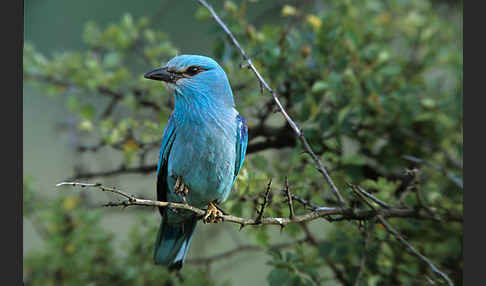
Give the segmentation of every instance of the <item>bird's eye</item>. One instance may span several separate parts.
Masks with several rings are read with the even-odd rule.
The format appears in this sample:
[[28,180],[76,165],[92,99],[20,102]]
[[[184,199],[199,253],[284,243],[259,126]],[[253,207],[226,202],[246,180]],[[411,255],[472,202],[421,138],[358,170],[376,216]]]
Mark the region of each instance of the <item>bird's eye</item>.
[[190,76],[193,76],[200,72],[202,70],[198,67],[196,66],[192,66],[188,68],[187,68],[185,72],[184,73]]

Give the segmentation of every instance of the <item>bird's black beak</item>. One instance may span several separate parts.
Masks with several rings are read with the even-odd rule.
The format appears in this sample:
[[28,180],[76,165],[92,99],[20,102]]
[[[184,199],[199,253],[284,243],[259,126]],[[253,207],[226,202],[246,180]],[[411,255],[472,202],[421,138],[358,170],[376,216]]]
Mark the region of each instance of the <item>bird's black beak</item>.
[[175,81],[179,78],[177,74],[168,71],[167,67],[163,67],[161,68],[155,69],[151,71],[144,74],[144,78],[150,79],[153,80],[163,81],[171,83],[175,82]]

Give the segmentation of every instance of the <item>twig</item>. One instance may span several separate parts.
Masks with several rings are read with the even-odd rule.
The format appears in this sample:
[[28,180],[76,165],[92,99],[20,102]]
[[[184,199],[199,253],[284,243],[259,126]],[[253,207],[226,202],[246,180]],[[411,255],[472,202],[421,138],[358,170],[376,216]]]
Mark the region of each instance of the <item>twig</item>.
[[130,194],[121,191],[115,188],[107,187],[102,185],[98,183],[92,184],[88,183],[72,182],[62,182],[58,184],[57,183],[56,187],[66,186],[79,187],[83,188],[88,187],[92,187],[97,188],[102,191],[112,192],[128,199],[126,201],[118,202],[111,202],[106,204],[106,206],[130,206],[132,205],[149,206],[166,207],[178,209],[185,209],[193,212],[196,214],[201,216],[205,214],[205,211],[201,209],[185,204],[179,203],[165,202],[157,201],[142,199],[137,198]]
[[382,207],[387,209],[392,208],[388,204],[377,198],[371,194],[365,191],[364,189],[359,186],[349,184],[347,185],[355,189],[356,191],[360,193],[366,197],[370,199]]
[[295,215],[293,206],[292,195],[291,195],[288,183],[288,177],[285,177],[285,191],[287,196],[287,200],[289,208],[290,214],[289,213],[289,218],[293,218]]
[[351,286],[351,283],[347,280],[343,270],[342,270],[328,257],[326,257],[325,260],[333,272],[336,280],[340,282],[342,286],[343,285],[346,286]]
[[253,71],[259,82],[272,96],[280,111],[295,133],[301,142],[306,151],[311,157],[315,163],[319,172],[323,175],[325,179],[330,186],[332,191],[338,200],[341,206],[345,206],[346,204],[343,198],[323,165],[313,151],[310,146],[299,127],[297,125],[288,114],[281,103],[276,92],[271,88],[260,74],[253,64],[250,58],[242,48],[239,43],[223,21],[219,17],[210,5],[204,0],[198,0],[200,4],[206,7],[216,21],[223,29],[233,43],[239,50],[243,58],[248,64],[249,68]]
[[320,208],[320,207],[314,204],[313,203],[302,198],[293,194],[291,194],[292,199],[298,202],[304,206],[305,209],[305,207],[309,207],[313,210],[316,210]]
[[[377,215],[377,218],[389,233],[391,233],[395,238],[409,249],[412,253],[414,255],[429,265],[432,270],[439,275],[445,280],[447,281],[448,285],[453,286],[453,284],[449,277],[441,271],[431,262],[427,258],[421,254],[410,244],[392,227],[387,222],[382,215]],[[363,195],[355,185],[352,189],[372,210],[376,211],[375,207],[369,203]]]
[[[360,263],[359,271],[356,277],[356,279],[354,285],[355,286],[359,286],[359,282],[364,271],[369,243],[371,238],[371,233],[372,233],[371,229],[367,229],[364,233],[365,236],[364,241],[364,246],[362,255]],[[373,227],[374,225],[374,223],[371,227],[370,225],[369,228]]]
[[130,201],[133,201],[137,199],[133,196],[119,190],[114,187],[106,187],[99,183],[88,183],[68,182],[61,182],[56,185],[56,187],[66,186],[70,186],[74,187],[78,186],[82,188],[87,187],[94,187],[98,188],[102,191],[111,192],[122,196],[126,198]]
[[260,210],[259,212],[258,210],[258,215],[256,220],[257,222],[261,222],[262,220],[265,208],[267,206],[268,202],[268,196],[271,189],[271,185],[272,181],[271,178],[268,184],[265,192],[264,199],[261,205]]
[[452,286],[454,285],[453,283],[447,275],[441,271],[426,257],[419,252],[406,240],[380,215],[377,216],[378,219],[388,232],[392,234],[396,239],[410,250],[412,254],[427,264],[432,270],[434,272],[440,276],[446,281],[448,285]]
[[[436,216],[432,209],[428,207],[428,206],[425,202],[421,192],[421,186],[420,188],[421,178],[419,169],[415,168],[405,171],[407,175],[411,176],[412,180],[410,184],[407,188],[406,191],[410,190],[414,192],[417,200],[418,207],[422,208],[426,211],[432,216]],[[436,220],[440,222],[440,218],[437,217]]]
[[444,174],[453,182],[459,187],[463,190],[463,183],[462,179],[458,177],[450,172],[449,172],[443,167],[437,164],[432,163],[427,161],[413,156],[407,155],[403,155],[402,158],[409,161],[419,164],[423,164],[433,168],[440,172]]

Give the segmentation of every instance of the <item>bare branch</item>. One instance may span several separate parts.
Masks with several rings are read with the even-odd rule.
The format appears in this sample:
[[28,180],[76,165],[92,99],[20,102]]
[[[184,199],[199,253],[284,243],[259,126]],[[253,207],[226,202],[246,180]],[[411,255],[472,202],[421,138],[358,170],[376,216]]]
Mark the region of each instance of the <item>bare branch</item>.
[[313,210],[319,209],[320,207],[316,205],[311,202],[293,194],[291,194],[292,199],[298,202],[304,206],[305,209],[305,207],[309,207]]
[[[367,192],[362,188],[360,186],[349,184],[351,183],[347,183],[347,184],[354,192],[358,192],[360,195],[372,200],[372,201],[376,203],[380,206],[387,209],[390,208],[392,208],[388,204],[377,198],[371,194]],[[368,203],[368,201],[365,202]]]
[[195,207],[185,204],[180,203],[164,202],[142,199],[137,198],[130,194],[121,191],[115,188],[106,187],[101,184],[97,183],[93,184],[88,183],[72,182],[62,182],[58,184],[57,183],[56,187],[66,186],[79,187],[85,188],[86,187],[92,187],[97,188],[102,191],[112,192],[128,199],[126,201],[118,202],[112,202],[105,205],[108,206],[130,206],[135,205],[144,206],[148,206],[167,207],[177,209],[185,209],[193,212],[196,214],[201,216],[205,214],[205,211]]
[[409,249],[412,254],[427,264],[433,271],[434,272],[443,278],[448,284],[448,285],[452,286],[454,285],[453,283],[447,275],[441,271],[426,257],[419,252],[406,240],[380,215],[377,216],[378,219],[388,232],[389,232],[401,243]]
[[78,186],[83,188],[86,187],[95,187],[100,189],[101,191],[110,192],[120,195],[126,198],[130,201],[132,201],[136,199],[135,197],[129,194],[123,192],[119,190],[114,187],[106,187],[99,183],[87,183],[67,182],[61,182],[56,185],[56,187],[65,186],[72,186],[74,187]]
[[295,215],[294,209],[293,206],[292,195],[291,195],[288,183],[288,177],[285,177],[285,191],[287,196],[287,200],[289,208],[290,214],[289,213],[289,218],[293,218]]
[[359,268],[359,271],[356,277],[356,279],[354,285],[355,286],[359,286],[359,282],[364,271],[366,260],[369,243],[371,238],[372,228],[374,225],[374,223],[371,227],[370,225],[368,229],[364,231],[364,246],[362,255]]
[[[241,226],[250,225],[276,225],[280,226],[292,223],[299,223],[306,222],[322,218],[327,218],[331,215],[338,215],[343,216],[339,219],[333,219],[333,221],[344,220],[371,220],[379,216],[387,218],[413,218],[425,220],[433,220],[434,218],[427,214],[415,209],[407,208],[374,209],[372,210],[355,210],[351,208],[331,207],[323,207],[315,206],[311,212],[301,215],[297,215],[291,218],[270,217],[258,218],[254,219],[237,217],[232,215],[226,214],[222,216],[224,222],[230,222],[240,224]],[[184,203],[178,203],[157,201],[138,198],[132,195],[115,188],[106,187],[99,183],[63,182],[56,185],[58,187],[64,186],[81,187],[93,187],[105,192],[111,192],[127,199],[124,201],[107,203],[106,206],[123,206],[121,207],[136,206],[167,207],[175,209],[182,209],[190,211],[201,218],[207,211]],[[453,221],[462,221],[462,217],[458,220],[450,220]]]
[[[398,241],[404,245],[410,250],[412,254],[428,264],[431,269],[445,280],[447,281],[448,285],[453,286],[453,284],[449,277],[437,268],[433,263],[429,261],[427,257],[424,256],[419,252],[406,240],[386,221],[382,215],[377,215],[377,218],[389,233],[391,233]],[[355,185],[351,188],[355,194],[363,201],[374,211],[376,211],[376,209],[364,196]]]
[[77,179],[89,179],[99,177],[107,177],[119,175],[124,174],[136,173],[141,174],[146,174],[154,172],[157,170],[157,165],[150,165],[135,167],[126,167],[123,165],[116,169],[105,171],[80,173],[75,175],[71,178],[67,179],[69,181]]
[[332,191],[343,208],[346,204],[339,191],[323,165],[313,151],[310,146],[299,127],[297,125],[288,114],[282,105],[277,94],[267,83],[255,67],[250,58],[242,48],[239,43],[223,21],[219,17],[208,3],[204,0],[198,0],[200,4],[206,7],[216,21],[223,29],[233,43],[239,50],[244,59],[247,63],[249,68],[253,71],[258,80],[260,85],[270,93],[278,107],[280,111],[299,139],[307,153],[309,153],[316,165],[318,170],[324,177],[327,182],[330,186]]
[[259,212],[258,210],[258,215],[256,220],[257,222],[261,222],[262,220],[265,208],[267,206],[268,202],[268,196],[271,189],[271,185],[272,181],[271,178],[268,184],[265,192],[264,199],[262,203]]
[[[421,177],[420,170],[416,168],[411,169],[413,170],[405,170],[406,174],[412,177],[412,180],[410,184],[407,188],[406,191],[410,189],[414,192],[417,200],[418,208],[422,208],[426,211],[431,215],[434,216],[434,212],[428,206],[425,202],[421,192]],[[437,217],[437,221],[440,221],[440,218]]]
[[462,179],[458,177],[450,172],[449,172],[443,167],[437,164],[432,163],[427,161],[413,156],[407,155],[403,155],[402,158],[409,161],[419,164],[427,165],[427,166],[431,167],[444,174],[453,182],[459,187],[463,190],[463,183]]

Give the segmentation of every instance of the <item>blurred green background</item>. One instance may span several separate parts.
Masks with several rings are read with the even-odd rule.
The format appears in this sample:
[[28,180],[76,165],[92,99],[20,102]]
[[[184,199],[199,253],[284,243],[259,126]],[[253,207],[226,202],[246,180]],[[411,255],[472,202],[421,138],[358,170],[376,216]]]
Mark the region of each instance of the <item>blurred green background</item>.
[[[249,285],[408,285],[443,284],[426,265],[413,257],[376,222],[341,221],[330,223],[321,219],[308,224],[292,224],[281,230],[276,226],[238,228],[235,224],[198,225],[181,279],[152,264],[152,249],[160,217],[158,211],[150,208],[103,208],[102,204],[119,198],[96,191],[54,187],[56,183],[80,174],[156,164],[160,139],[171,109],[171,96],[163,85],[143,80],[142,74],[164,63],[176,54],[191,53],[212,56],[223,66],[233,87],[238,110],[248,119],[250,134],[250,150],[234,191],[222,208],[235,215],[253,218],[269,178],[273,180],[272,204],[266,211],[267,216],[288,217],[287,203],[279,193],[287,175],[293,193],[322,206],[336,206],[335,200],[279,113],[275,113],[270,97],[261,95],[253,74],[240,67],[241,57],[207,13],[196,1],[94,1],[26,0],[24,19],[24,86],[23,90],[24,142],[24,279],[25,285]],[[406,206],[437,215],[442,220],[390,219],[391,223],[453,280],[456,285],[462,285],[462,1],[410,0],[391,1],[311,0],[296,1],[209,1],[237,37],[271,86],[280,92],[282,103],[301,127],[317,155],[326,165],[340,190],[352,206],[359,210],[368,208],[350,194],[346,181],[359,185],[391,204]],[[113,185],[144,198],[155,198],[155,172],[79,179]],[[115,111],[106,118],[102,114],[110,102],[99,86],[119,92],[122,96]],[[196,260],[249,244],[251,249],[211,263]],[[105,139],[105,146],[94,151],[78,151],[79,146],[93,146]],[[405,174],[404,169],[419,168],[420,179]],[[430,163],[410,162],[403,155],[415,156]],[[371,242],[365,246],[364,232],[373,233]],[[295,204],[297,214],[308,212],[301,204]],[[295,241],[288,247],[269,247]],[[69,80],[68,86],[53,80]]]

